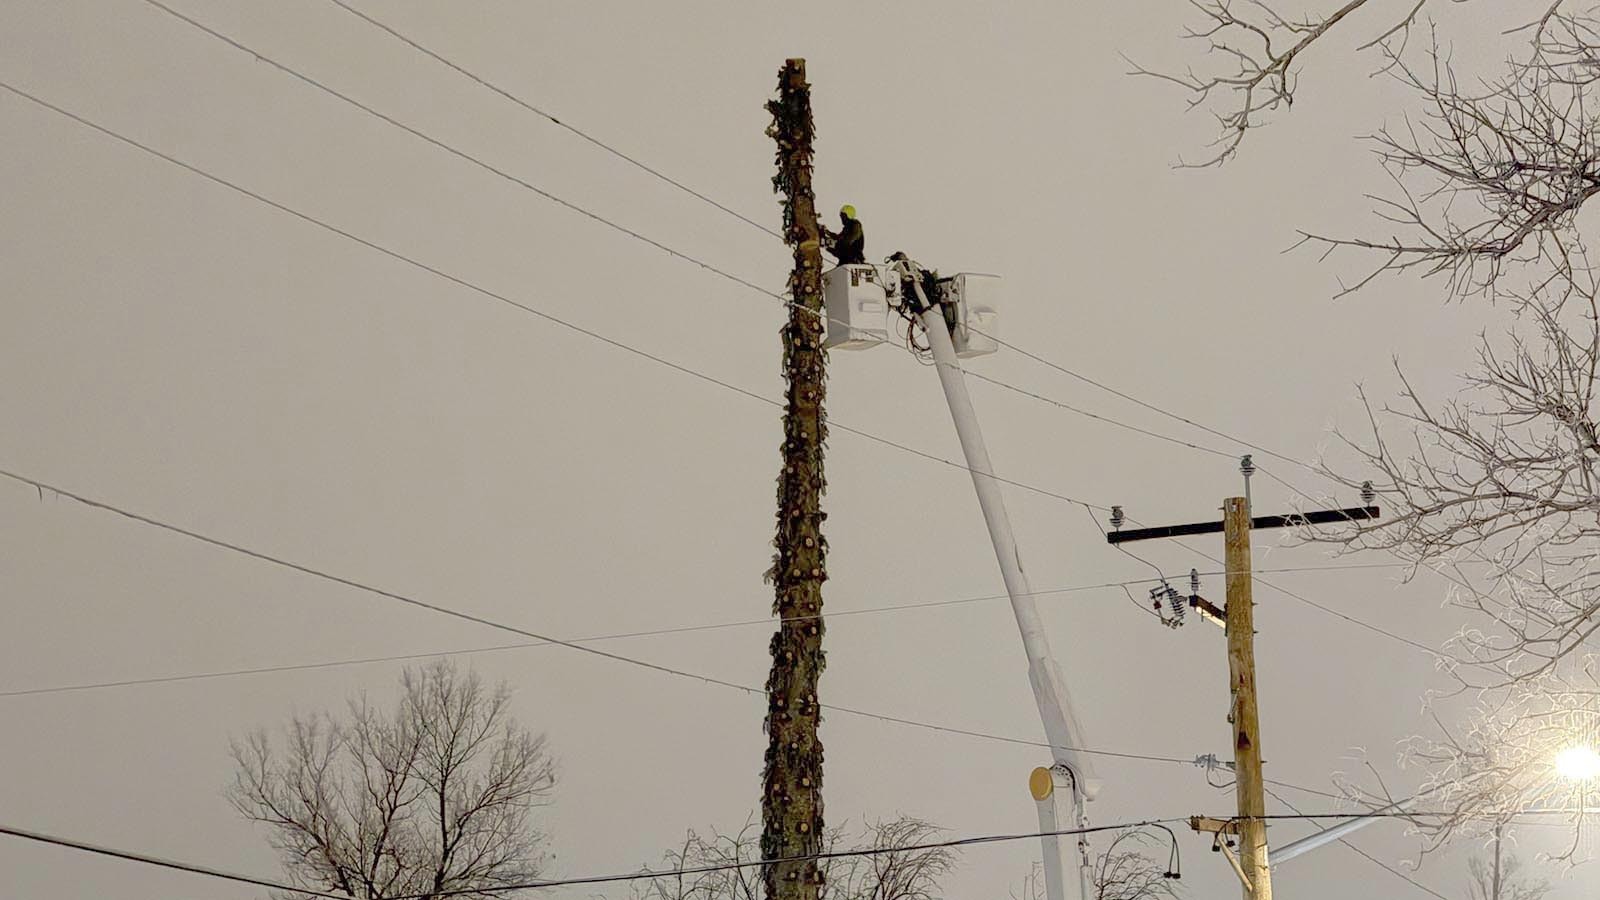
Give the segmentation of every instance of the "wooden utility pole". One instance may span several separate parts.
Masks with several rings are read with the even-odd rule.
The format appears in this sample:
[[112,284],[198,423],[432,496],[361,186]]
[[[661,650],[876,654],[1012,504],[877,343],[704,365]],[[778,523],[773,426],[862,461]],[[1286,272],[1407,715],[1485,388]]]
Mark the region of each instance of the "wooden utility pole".
[[[824,492],[825,362],[820,233],[811,183],[813,124],[804,59],[788,59],[779,73],[779,98],[766,104],[773,120],[767,132],[777,142],[775,190],[783,196],[784,237],[793,250],[794,265],[789,284],[792,301],[782,335],[786,396],[774,558],[775,612],[781,620],[770,645],[772,665],[767,685],[769,706],[765,726],[769,741],[764,767],[762,853],[768,859],[812,856],[823,851],[822,746],[819,736],[818,680],[824,667],[821,586],[826,577],[821,501]],[[817,900],[822,888],[822,871],[816,859],[768,866],[764,874],[767,900]]]
[[[1228,718],[1232,727],[1236,776],[1237,819],[1226,821],[1197,816],[1190,819],[1192,829],[1215,834],[1214,848],[1223,852],[1241,880],[1245,900],[1271,900],[1272,892],[1266,829],[1261,740],[1256,685],[1250,533],[1253,529],[1291,527],[1374,519],[1381,515],[1378,507],[1371,505],[1370,485],[1363,489],[1363,507],[1252,517],[1248,497],[1232,497],[1223,501],[1224,520],[1109,532],[1108,543],[1117,544],[1141,540],[1223,532],[1225,548],[1226,608],[1221,615],[1226,631],[1232,703]],[[1215,606],[1194,595],[1188,604],[1210,618],[1217,618]],[[1237,858],[1229,849],[1232,836],[1237,836],[1241,847]],[[1247,478],[1254,469],[1246,456],[1240,465]]]
[[1255,670],[1252,580],[1250,544],[1251,519],[1248,501],[1243,497],[1232,497],[1224,501],[1226,604],[1226,626],[1232,707],[1230,719],[1233,726],[1237,808],[1239,816],[1240,866],[1248,880],[1244,892],[1245,900],[1272,900],[1266,831],[1265,804]]

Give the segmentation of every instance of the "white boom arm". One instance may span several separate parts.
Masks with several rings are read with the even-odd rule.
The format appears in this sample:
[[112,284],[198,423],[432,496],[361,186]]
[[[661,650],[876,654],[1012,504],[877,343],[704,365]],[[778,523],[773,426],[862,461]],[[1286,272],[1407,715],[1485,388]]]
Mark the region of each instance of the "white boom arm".
[[[1081,829],[1087,821],[1083,805],[1094,793],[1092,766],[1076,746],[1082,737],[1059,666],[1053,657],[1014,539],[1000,484],[996,479],[947,326],[938,303],[928,303],[914,272],[910,273],[923,308],[920,315],[973,482],[1023,642],[1030,681],[1052,755],[1053,766],[1035,771],[1029,785],[1037,804],[1041,832]],[[1090,899],[1091,866],[1085,837],[1074,838],[1043,837],[1044,870],[1048,900],[1086,900]]]

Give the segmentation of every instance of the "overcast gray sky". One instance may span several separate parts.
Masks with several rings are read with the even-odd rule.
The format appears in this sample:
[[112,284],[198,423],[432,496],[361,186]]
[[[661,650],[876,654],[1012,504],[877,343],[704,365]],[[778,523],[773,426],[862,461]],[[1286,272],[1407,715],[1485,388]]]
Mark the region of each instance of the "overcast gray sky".
[[[0,467],[310,566],[535,631],[577,637],[763,617],[779,431],[777,410],[543,321],[292,218],[8,94],[1,96],[0,217]],[[1357,230],[1383,177],[1356,137],[1405,109],[1407,97],[1342,57],[1309,60],[1297,108],[1221,170],[1174,172],[1169,164],[1210,138],[1210,123],[1157,83],[1128,78],[1118,53],[1181,66],[1181,3],[518,3],[377,3],[362,8],[558,116],[776,228],[765,103],[785,56],[806,56],[814,86],[819,204],[858,207],[874,258],[902,248],[931,266],[1005,275],[1004,334],[1034,352],[1214,427],[1304,460],[1314,458],[1334,423],[1360,427],[1354,383],[1389,397],[1397,354],[1428,391],[1454,391],[1482,314],[1443,304],[1438,286],[1396,279],[1334,302],[1341,262],[1282,252],[1298,227]],[[768,397],[779,394],[778,305],[428,146],[137,0],[0,1],[0,79],[266,196],[542,311]],[[488,646],[508,636],[285,571],[9,482],[0,486],[0,685],[4,690]],[[272,851],[223,801],[229,736],[395,683],[396,663],[0,699],[0,822],[271,877]],[[688,828],[738,827],[755,804],[763,740],[759,699],[553,647],[472,655],[474,668],[515,685],[520,720],[547,732],[562,769],[557,803],[546,813],[556,876],[623,870],[654,860]],[[324,0],[171,3],[209,26],[563,198],[776,291],[788,258],[780,243],[671,189],[429,60]],[[1256,589],[1264,745],[1269,777],[1324,790],[1367,758],[1397,792],[1419,781],[1395,766],[1395,743],[1420,727],[1420,693],[1437,683],[1428,655],[1262,586]],[[966,473],[836,430],[829,451],[830,610],[993,595],[1002,588]],[[1162,629],[1114,589],[1049,596],[1042,605],[1092,748],[1178,758],[1228,750],[1226,655],[1215,628]],[[995,601],[833,620],[822,700],[954,727],[1037,740],[1040,733],[1009,608]],[[1240,488],[1235,464],[974,383],[992,454],[1003,476],[1159,523],[1205,519]],[[1025,777],[1046,755],[1024,747],[833,714],[824,724],[830,821],[911,813],[965,835],[1036,828]],[[960,455],[934,374],[904,354],[884,349],[831,357],[830,417],[945,459]],[[13,841],[0,841],[0,893],[13,898],[245,898],[251,889]],[[1148,577],[1150,568],[1108,547],[1083,507],[1013,488],[1007,497],[1036,590]],[[1444,583],[1373,569],[1269,576],[1271,582],[1392,633],[1435,646],[1461,624],[1439,606]],[[1228,811],[1233,801],[1189,765],[1104,758],[1096,823]],[[741,683],[763,682],[769,626],[612,641],[606,648]],[[1241,447],[1161,418],[1010,352],[970,368],[1099,413],[1234,453]],[[1278,891],[1304,900],[1427,895],[1340,846],[1284,866]],[[1027,873],[1035,845],[972,848],[947,886],[950,897],[1001,897]],[[1183,833],[1185,883],[1194,897],[1233,896],[1232,875],[1201,839]],[[1400,824],[1379,824],[1354,842],[1389,864],[1415,852]],[[1324,554],[1260,536],[1258,568],[1327,564]],[[1417,878],[1451,897],[1464,892],[1460,853],[1429,859]],[[1171,577],[1214,565],[1174,544],[1138,548]],[[1463,51],[1494,59],[1481,22],[1456,18]],[[1258,454],[1261,465],[1311,493],[1328,484]],[[1292,493],[1258,477],[1258,510],[1292,507]],[[1595,874],[1579,868],[1557,897],[1592,896]],[[1329,809],[1330,800],[1285,794],[1301,808]],[[1274,843],[1312,830],[1282,823]]]

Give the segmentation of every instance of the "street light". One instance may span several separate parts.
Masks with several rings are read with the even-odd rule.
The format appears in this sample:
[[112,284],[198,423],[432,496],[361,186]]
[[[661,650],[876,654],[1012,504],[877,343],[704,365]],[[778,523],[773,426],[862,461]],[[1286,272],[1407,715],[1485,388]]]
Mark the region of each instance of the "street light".
[[1573,781],[1586,781],[1600,777],[1600,752],[1588,745],[1576,745],[1563,750],[1556,756],[1555,767],[1558,774],[1563,778]]

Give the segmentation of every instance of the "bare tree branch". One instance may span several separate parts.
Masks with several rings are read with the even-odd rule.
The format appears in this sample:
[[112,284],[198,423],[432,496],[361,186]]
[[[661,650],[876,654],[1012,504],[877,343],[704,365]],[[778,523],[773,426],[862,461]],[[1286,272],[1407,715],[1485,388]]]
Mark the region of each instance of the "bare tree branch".
[[1307,233],[1304,240],[1332,249],[1351,248],[1375,254],[1379,260],[1365,276],[1340,292],[1356,291],[1382,273],[1411,271],[1445,277],[1452,296],[1497,295],[1507,273],[1528,271],[1536,281],[1571,273],[1581,243],[1576,227],[1578,211],[1600,191],[1600,128],[1587,93],[1600,73],[1593,51],[1596,20],[1587,15],[1551,14],[1527,60],[1511,63],[1509,74],[1468,91],[1435,38],[1423,65],[1415,66],[1391,55],[1389,71],[1424,102],[1421,118],[1406,117],[1403,127],[1382,129],[1372,138],[1395,189],[1393,196],[1376,198],[1379,217],[1398,230],[1386,236],[1343,238]]
[[[1145,849],[1153,849],[1154,843],[1150,833],[1134,828],[1117,832],[1107,850],[1096,859],[1092,884],[1093,900],[1175,900],[1180,897],[1177,873],[1171,870],[1171,860],[1164,863],[1145,853]],[[1011,891],[1012,900],[1045,900],[1045,889],[1041,867],[1036,863],[1019,890]]]
[[[1367,267],[1339,293],[1358,291],[1385,275],[1408,273],[1441,279],[1451,299],[1485,298],[1508,313],[1505,331],[1484,335],[1463,390],[1445,399],[1424,398],[1398,364],[1399,403],[1367,406],[1367,433],[1357,439],[1340,433],[1346,458],[1324,472],[1353,489],[1370,480],[1383,498],[1387,517],[1310,533],[1347,551],[1379,549],[1442,574],[1455,585],[1446,600],[1465,622],[1439,659],[1455,688],[1429,698],[1434,730],[1407,743],[1402,760],[1427,770],[1430,807],[1448,815],[1415,822],[1434,850],[1452,837],[1505,827],[1530,809],[1568,801],[1580,808],[1598,780],[1563,781],[1554,768],[1562,747],[1600,738],[1586,730],[1600,692],[1595,682],[1600,621],[1600,412],[1594,402],[1600,368],[1600,278],[1587,258],[1584,212],[1600,192],[1600,114],[1590,93],[1600,81],[1600,17],[1565,0],[1474,7],[1507,18],[1506,32],[1528,41],[1492,73],[1459,72],[1433,22],[1425,48],[1408,46],[1423,17],[1470,0],[1379,0],[1326,4],[1327,13],[1295,19],[1278,12],[1275,0],[1193,0],[1209,24],[1191,35],[1206,42],[1206,72],[1175,76],[1139,69],[1188,89],[1194,106],[1226,103],[1212,166],[1233,159],[1246,133],[1295,98],[1294,62],[1309,52],[1330,53],[1329,36],[1376,23],[1374,36],[1355,48],[1420,102],[1420,110],[1371,138],[1392,186],[1373,201],[1382,231],[1353,237],[1302,232],[1302,244],[1363,254]],[[1437,704],[1448,696],[1472,701],[1465,715],[1444,716]],[[1391,802],[1381,785],[1358,796]],[[1585,827],[1581,814],[1571,821],[1575,843]]]
[[[940,900],[940,881],[955,868],[957,857],[955,849],[940,847],[897,851],[862,857],[839,857],[820,862],[825,874],[822,900]],[[633,900],[760,900],[764,895],[763,870],[758,866],[659,877],[635,883]],[[664,865],[675,872],[702,867],[730,866],[761,859],[758,828],[752,820],[731,836],[714,831],[709,838],[690,830],[682,847],[665,853]],[[942,830],[912,817],[866,823],[858,832],[833,828],[823,837],[824,853],[848,846],[886,850],[934,841]]]
[[1543,880],[1530,880],[1522,871],[1522,858],[1513,855],[1504,857],[1497,866],[1480,856],[1469,858],[1469,879],[1468,900],[1540,900],[1553,890],[1553,885]]
[[509,716],[507,688],[486,689],[475,673],[462,673],[443,659],[420,670],[404,671],[400,703],[386,714],[363,697],[352,699],[342,719],[326,714],[293,718],[284,731],[281,750],[261,731],[233,744],[237,773],[228,797],[240,814],[269,827],[271,841],[293,883],[365,900],[449,892],[468,897],[506,896],[475,892],[537,879],[545,838],[532,824],[532,811],[548,802],[554,786],[554,767],[542,738],[522,729]]
[[[1201,23],[1184,29],[1183,36],[1204,46],[1202,64],[1178,72],[1135,64],[1131,73],[1176,85],[1188,93],[1190,109],[1210,108],[1220,131],[1202,162],[1179,162],[1180,167],[1216,167],[1234,158],[1248,132],[1267,123],[1271,113],[1288,110],[1293,105],[1299,80],[1296,64],[1311,51],[1335,52],[1326,46],[1333,36],[1357,30],[1353,55],[1376,53],[1376,71],[1388,71],[1405,54],[1412,31],[1426,11],[1472,2],[1458,0],[1316,0],[1325,11],[1294,16],[1279,10],[1285,5],[1261,0],[1189,0],[1189,4],[1199,15]],[[1530,21],[1521,8],[1507,13],[1508,33],[1528,31],[1538,43],[1565,17],[1561,10],[1566,0],[1558,0]]]

